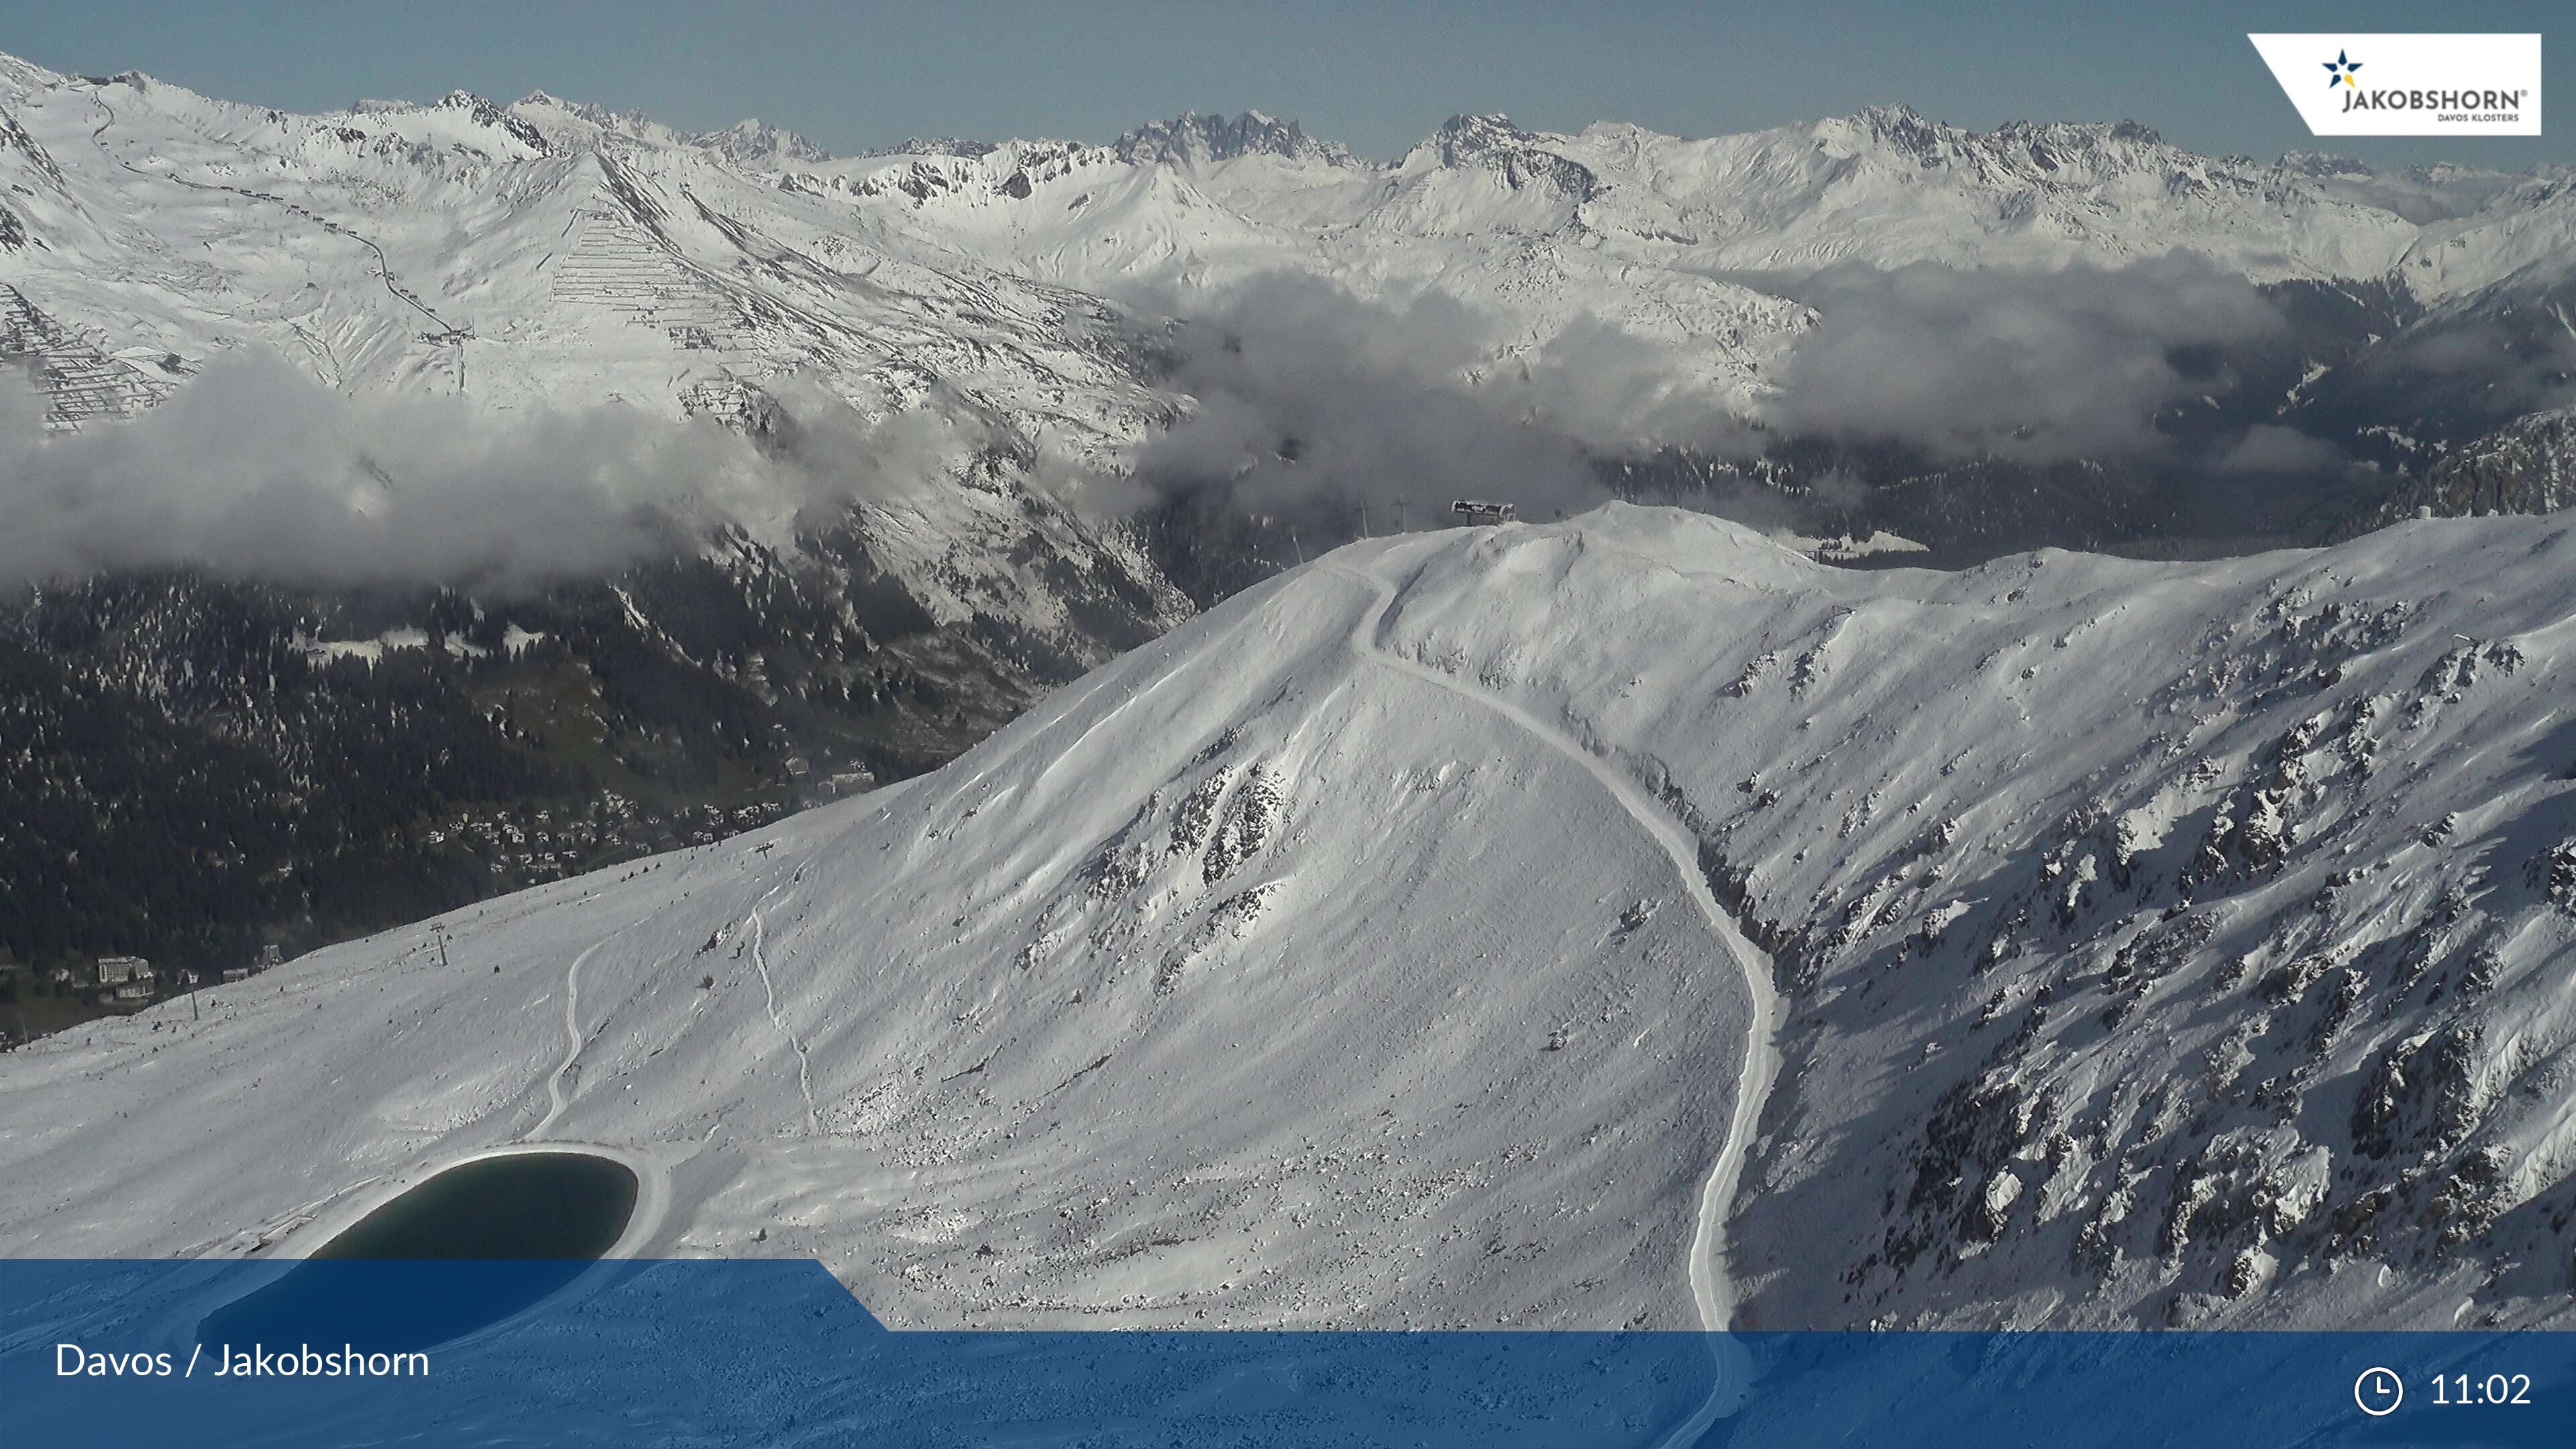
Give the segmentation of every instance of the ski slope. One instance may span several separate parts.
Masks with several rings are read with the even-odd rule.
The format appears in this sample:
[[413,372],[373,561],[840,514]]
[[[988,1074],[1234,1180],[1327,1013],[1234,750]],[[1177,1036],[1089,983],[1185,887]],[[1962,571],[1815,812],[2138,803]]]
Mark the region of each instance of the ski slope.
[[[813,1252],[894,1322],[1700,1325],[1725,1313],[1707,1185],[1723,1180],[1758,984],[1767,976],[1641,793],[1500,701],[1463,695],[1364,644],[1384,600],[1366,578],[1314,570],[1265,589],[1077,686],[940,774],[689,855],[450,917],[444,972],[419,931],[333,951],[207,997],[202,1026],[158,1014],[11,1056],[7,1142],[52,1189],[0,1209],[18,1253],[292,1251],[418,1174],[483,1148],[532,1140],[610,1144],[669,1184],[663,1234],[647,1252]],[[141,1159],[97,1150],[74,1105],[104,1081],[169,1089]],[[104,1170],[93,1192],[56,1197],[77,1162]],[[1534,894],[1530,862],[1579,851]],[[207,1137],[201,1110],[238,1127]]]
[[637,1252],[817,1256],[894,1324],[1779,1327],[1792,1325],[2528,1324],[2562,1319],[2576,1028],[2564,987],[2576,933],[2576,733],[2562,707],[2576,616],[2564,519],[2412,522],[2334,549],[2185,565],[2042,552],[1959,573],[1832,570],[1722,520],[1616,505],[1565,522],[1364,541],[1259,587],[1074,684],[942,771],[724,843],[494,901],[423,926],[326,950],[249,981],[0,1056],[0,1252],[41,1255],[294,1253],[402,1183],[472,1153],[535,1140],[599,1144],[647,1170],[658,1211]]
[[1702,1328],[1721,1331],[1729,1322],[1732,1292],[1723,1272],[1723,1225],[1759,1108],[1779,1065],[1771,1038],[1777,1027],[1778,1001],[1770,981],[1771,963],[1741,933],[1707,888],[1698,859],[1698,846],[1628,777],[1615,770],[1557,726],[1542,721],[1511,702],[1468,688],[1450,675],[1379,647],[1387,611],[1397,603],[1394,589],[1377,575],[1350,573],[1375,591],[1379,605],[1351,635],[1352,648],[1422,681],[1476,702],[1522,728],[1531,738],[1584,768],[1663,849],[1692,907],[1726,940],[1743,971],[1746,995],[1751,1002],[1735,1092],[1735,1110],[1724,1143],[1701,1188],[1687,1264],[1692,1297]]
[[[1556,727],[1532,716],[1518,706],[1468,688],[1444,672],[1380,649],[1377,642],[1397,593],[1381,577],[1351,573],[1375,592],[1378,607],[1352,632],[1351,647],[1423,681],[1479,703],[1524,729],[1530,737],[1584,768],[1664,850],[1693,908],[1725,938],[1741,969],[1750,1010],[1734,1090],[1734,1109],[1724,1142],[1699,1191],[1686,1262],[1694,1309],[1702,1331],[1719,1334],[1730,1325],[1734,1289],[1724,1267],[1723,1230],[1761,1104],[1779,1067],[1773,1041],[1780,1007],[1771,983],[1772,963],[1744,938],[1711,893],[1701,872],[1697,846],[1630,780]],[[1711,1341],[1720,1369],[1707,1397],[1662,1441],[1674,1449],[1697,1442],[1743,1385],[1744,1375],[1732,1371],[1724,1350]]]

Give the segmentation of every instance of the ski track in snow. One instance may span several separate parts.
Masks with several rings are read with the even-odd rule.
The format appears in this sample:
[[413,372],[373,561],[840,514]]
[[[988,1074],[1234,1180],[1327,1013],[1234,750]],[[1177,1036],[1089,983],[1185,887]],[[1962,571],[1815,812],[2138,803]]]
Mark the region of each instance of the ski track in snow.
[[595,942],[577,956],[568,968],[566,982],[565,1025],[567,1044],[565,1055],[548,1081],[549,1111],[523,1140],[539,1140],[568,1107],[566,1083],[584,1043],[578,1021],[579,975],[582,967],[606,942]]
[[[566,1052],[548,1082],[549,1111],[521,1141],[540,1141],[569,1106],[568,1082],[584,1043],[579,1018],[579,979],[582,966],[606,943],[603,939],[581,952],[567,970],[565,997]],[[765,956],[765,925],[760,904],[748,913],[752,936],[747,949],[764,988],[765,1010],[770,1022],[797,1058],[800,1094],[804,1098],[809,1134],[821,1135],[819,1109],[811,1086],[810,1061],[805,1047],[780,1014],[773,979]]]
[[768,1016],[774,1027],[793,1052],[797,1060],[799,1088],[805,1103],[809,1135],[822,1135],[820,1119],[811,1084],[809,1060],[806,1049],[779,1013],[773,980],[765,958],[765,927],[760,905],[755,905],[749,916],[752,933],[749,950],[754,965],[763,982]]
[[[1562,729],[1537,718],[1509,700],[1472,687],[1443,672],[1380,645],[1387,617],[1397,598],[1396,586],[1377,576],[1327,564],[1330,570],[1368,586],[1376,597],[1348,635],[1348,647],[1365,658],[1421,680],[1497,714],[1590,773],[1672,860],[1685,892],[1731,952],[1743,975],[1749,1007],[1745,1046],[1728,1134],[1702,1188],[1686,1262],[1695,1309],[1704,1332],[1723,1333],[1732,1315],[1733,1287],[1723,1268],[1724,1221],[1736,1190],[1748,1143],[1778,1066],[1774,1032],[1778,1011],[1768,958],[1750,943],[1710,891],[1699,867],[1696,843],[1628,777]],[[1661,1449],[1678,1449],[1696,1441],[1725,1410],[1731,1392],[1742,1392],[1726,1356],[1713,1344],[1721,1370],[1706,1402],[1661,1442]]]

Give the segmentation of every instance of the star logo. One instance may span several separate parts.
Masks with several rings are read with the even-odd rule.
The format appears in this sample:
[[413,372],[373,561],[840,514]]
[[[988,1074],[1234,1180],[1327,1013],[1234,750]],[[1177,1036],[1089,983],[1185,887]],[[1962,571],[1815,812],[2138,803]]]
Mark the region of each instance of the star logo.
[[2357,89],[2357,82],[2352,74],[2361,68],[2361,63],[2349,61],[2345,52],[2339,51],[2337,61],[2324,63],[2324,68],[2330,72],[2329,87],[2344,85]]

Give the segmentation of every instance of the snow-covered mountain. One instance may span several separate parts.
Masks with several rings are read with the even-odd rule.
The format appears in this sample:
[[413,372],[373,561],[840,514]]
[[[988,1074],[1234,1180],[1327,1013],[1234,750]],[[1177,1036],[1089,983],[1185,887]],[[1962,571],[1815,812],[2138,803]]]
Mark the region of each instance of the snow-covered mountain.
[[734,163],[752,166],[828,162],[829,153],[807,138],[750,117],[732,126],[694,138],[695,144],[711,149]]
[[[180,513],[223,492],[208,480],[348,442],[318,491],[249,531],[259,537],[379,489],[451,518],[546,495],[549,477],[593,467],[578,445],[510,448],[569,419],[683,444],[727,426],[733,456],[783,461],[821,449],[885,485],[766,491],[754,507],[568,580],[555,596],[452,574],[316,582],[329,545],[250,564],[170,545],[167,512],[102,530],[145,546],[129,576],[31,592],[20,569],[89,561],[48,529],[118,495],[69,462],[51,485],[29,476],[49,456],[9,387],[12,562],[0,562],[0,710],[61,746],[0,765],[0,819],[21,843],[47,831],[85,843],[92,877],[160,893],[149,801],[187,801],[216,869],[267,884],[106,909],[65,897],[41,927],[9,922],[19,952],[153,950],[210,971],[243,958],[245,933],[332,936],[349,892],[315,886],[320,842],[275,849],[299,824],[329,819],[350,748],[434,762],[408,785],[367,782],[402,810],[359,833],[409,855],[466,817],[562,810],[575,790],[629,795],[684,750],[706,766],[659,779],[646,814],[720,812],[728,830],[755,801],[910,772],[947,758],[1047,688],[1178,621],[1189,607],[1121,528],[1101,528],[1053,478],[1083,476],[1171,406],[1132,376],[1133,320],[1096,299],[969,265],[924,266],[873,251],[761,166],[820,154],[755,124],[703,138],[539,94],[507,108],[465,94],[301,117],[221,102],[143,77],[75,78],[0,58],[0,353],[40,391],[55,439],[91,460],[181,429],[165,411],[134,431],[121,424],[199,386],[210,367],[310,382],[220,404],[193,393],[202,428],[130,476]],[[444,480],[421,456],[429,436],[483,449],[496,491],[483,505],[436,498]],[[600,516],[525,508],[505,522],[544,553],[573,554]],[[500,718],[511,690],[561,708],[553,734]],[[217,799],[247,777],[271,781],[259,830]],[[0,851],[11,891],[50,883],[59,864]],[[133,739],[61,724],[68,699],[129,722]],[[448,875],[441,893],[496,889],[521,861]],[[462,778],[458,763],[561,750],[575,755]],[[385,869],[386,900],[412,900],[440,871]],[[439,411],[427,431],[374,433],[385,408]],[[499,640],[543,633],[569,652],[544,665]],[[349,659],[404,678],[325,677]],[[214,772],[176,765],[208,749],[236,764]],[[377,700],[372,726],[345,727],[359,697]]]
[[938,773],[712,846],[486,903],[379,937],[131,1019],[74,1029],[0,1060],[0,1251],[25,1254],[289,1252],[437,1163],[520,1139],[601,1143],[647,1173],[651,1251],[818,1255],[893,1323],[1750,1325],[2539,1322],[2564,1316],[2572,1021],[2562,989],[2576,927],[2576,743],[2560,716],[2575,608],[2562,519],[2409,522],[2334,549],[2191,565],[2035,553],[1962,573],[1838,571],[1708,517],[1615,506],[1567,522],[1361,542],[1254,589],[1067,689]]
[[1192,112],[1168,121],[1150,123],[1123,135],[1110,147],[1126,161],[1140,165],[1203,166],[1251,155],[1269,155],[1295,162],[1310,162],[1348,169],[1360,164],[1345,146],[1307,136],[1296,121],[1283,121],[1253,110],[1232,119]]
[[[868,247],[819,199],[763,179],[744,149],[784,162],[811,151],[752,128],[687,139],[640,120],[538,97],[506,109],[460,93],[431,106],[372,103],[315,118],[227,104],[136,75],[96,82],[0,61],[9,244],[0,254],[0,328],[64,425],[148,407],[214,358],[243,347],[268,347],[343,393],[461,392],[499,414],[607,402],[762,427],[789,378],[845,400],[870,419],[925,410],[948,425],[922,466],[945,485],[875,502],[863,521],[873,553],[940,618],[978,612],[1061,635],[1086,588],[1066,578],[1151,572],[1035,481],[1045,458],[1067,467],[1114,454],[1169,408],[1122,361],[1132,328],[1100,301],[970,264],[930,267]],[[775,527],[760,542],[781,549],[793,541]]]
[[2347,531],[2355,533],[2416,516],[2471,517],[2494,513],[2550,513],[2576,505],[2576,409],[2561,408],[2529,414],[2494,432],[2452,448],[2371,514],[2355,520]]
[[[2564,1312],[2574,744],[2557,718],[2571,599],[2554,519],[2405,523],[2320,553],[2123,563],[2049,551],[1953,572],[1842,572],[1705,517],[1614,507],[1562,524],[1364,541],[1254,589],[1088,676],[937,774],[646,865],[631,863],[334,949],[207,996],[205,1020],[166,1006],[0,1056],[0,1252],[289,1252],[426,1167],[528,1139],[588,1141],[632,1159],[649,1177],[647,1248],[814,1253],[895,1322],[1696,1325],[2534,1322]],[[791,722],[838,743],[846,766],[890,729],[917,758],[1181,618],[1190,605],[1137,531],[1102,521],[1136,464],[1202,413],[1173,323],[1264,272],[1317,276],[1365,302],[1456,298],[1489,324],[1459,377],[1508,398],[1555,346],[1604,322],[1653,367],[1605,371],[1600,392],[1671,387],[1683,412],[1808,421],[1730,476],[1828,494],[1853,453],[1812,414],[1780,413],[1802,347],[1833,330],[1833,268],[1945,279],[2199,259],[2124,275],[2150,291],[2219,279],[2292,315],[2244,355],[2200,357],[2158,422],[2225,445],[2199,482],[2212,497],[2317,443],[2408,471],[2393,515],[2560,502],[2576,194],[2557,176],[2270,165],[2173,148],[2137,125],[2017,125],[1977,134],[1895,109],[1700,141],[1595,125],[1571,137],[1465,116],[1390,163],[1279,121],[1183,115],[1103,144],[909,141],[835,159],[757,122],[698,136],[539,93],[314,115],[222,103],[139,75],[70,78],[0,59],[0,347],[84,441],[168,402],[226,354],[266,348],[346,397],[463,396],[473,418],[623,405],[648,422],[711,419],[791,455],[820,408],[912,425],[906,488],[735,521],[657,588],[629,578],[522,618],[443,594],[415,621],[382,602],[253,593],[261,629],[216,617],[222,601],[188,580],[0,633],[37,702],[117,678],[217,701],[188,724],[259,739],[310,774],[273,666],[417,649],[423,701],[497,750],[525,737],[518,695],[565,725],[566,749],[756,771],[783,792]],[[1875,504],[1970,537],[1987,555],[2029,536],[2017,511],[2092,533],[2186,532],[2198,504],[2076,451],[2036,463],[1894,453]],[[1591,458],[1715,477],[1687,435],[1582,436]],[[509,674],[510,639],[557,635],[545,679]],[[209,675],[174,642],[203,636],[240,668]],[[94,800],[94,779],[39,780],[49,801]]]
[[2576,205],[2562,177],[2439,169],[2391,175],[2308,155],[2271,164],[2196,156],[2135,125],[2015,124],[1978,134],[1898,108],[1695,141],[1605,122],[1571,136],[1528,131],[1499,116],[1459,116],[1394,162],[1369,161],[1272,117],[1182,115],[1099,145],[1067,141],[923,142],[845,159],[757,120],[700,136],[539,93],[506,108],[460,92],[430,106],[370,101],[340,114],[296,116],[212,100],[143,76],[68,78],[13,59],[0,65],[0,168],[13,186],[0,221],[0,285],[66,339],[41,349],[113,375],[85,385],[74,412],[137,407],[220,351],[257,340],[279,348],[337,387],[482,388],[496,400],[618,398],[669,411],[725,411],[789,373],[812,377],[874,409],[916,404],[936,383],[1012,419],[1044,446],[1111,463],[1172,408],[1124,354],[1134,320],[1094,296],[1151,294],[1168,304],[1262,270],[1310,270],[1369,297],[1433,286],[1506,322],[1506,354],[1592,317],[1671,347],[1722,403],[1750,405],[1813,315],[1765,281],[1839,262],[2015,268],[2112,265],[2184,250],[2255,281],[2389,281],[2426,309],[2565,269]]
[[1276,267],[1317,271],[1363,291],[1433,286],[1514,319],[1532,343],[1587,315],[1680,347],[1726,397],[1749,402],[1803,325],[1804,311],[1761,289],[1765,277],[1844,262],[2019,268],[2109,265],[2185,250],[2256,281],[2397,279],[2427,307],[2564,262],[2575,216],[2561,180],[2447,169],[2387,176],[2306,156],[2271,164],[2196,156],[2135,125],[2015,124],[1979,134],[1894,107],[1742,135],[1688,140],[1612,123],[1569,136],[1528,131],[1499,116],[1459,116],[1394,163],[1370,163],[1281,132],[1266,118],[1180,117],[1102,147],[1012,144],[981,154],[835,162],[815,173],[851,190],[882,235],[909,238],[1086,288],[1203,287]]
[[497,406],[616,397],[672,413],[734,407],[744,387],[794,369],[835,382],[853,397],[915,398],[942,377],[1040,417],[1039,395],[1062,394],[1070,433],[1103,429],[1138,391],[1100,357],[1105,316],[1090,300],[969,267],[938,271],[870,251],[815,202],[746,171],[752,160],[796,160],[812,148],[752,125],[698,139],[539,95],[508,109],[459,93],[431,106],[374,103],[312,118],[223,103],[134,74],[103,82],[54,76],[13,61],[5,68],[12,214],[25,239],[9,251],[6,281],[34,307],[74,330],[106,331],[109,355],[170,356],[184,373],[224,350],[256,342],[275,346],[335,387],[487,391]]

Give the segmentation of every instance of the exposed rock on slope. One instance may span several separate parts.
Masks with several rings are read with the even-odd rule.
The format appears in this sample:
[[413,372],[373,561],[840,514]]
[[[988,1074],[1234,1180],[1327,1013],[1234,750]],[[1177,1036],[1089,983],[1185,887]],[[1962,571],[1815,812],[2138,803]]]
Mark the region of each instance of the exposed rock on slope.
[[2560,409],[2527,415],[2504,428],[2454,448],[2416,479],[2397,490],[2374,512],[2344,531],[2347,535],[2426,514],[2435,517],[2474,517],[2494,513],[2550,513],[2576,504],[2576,410]]

